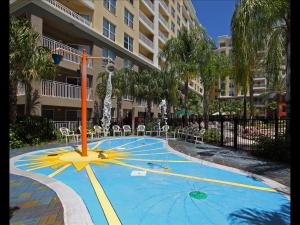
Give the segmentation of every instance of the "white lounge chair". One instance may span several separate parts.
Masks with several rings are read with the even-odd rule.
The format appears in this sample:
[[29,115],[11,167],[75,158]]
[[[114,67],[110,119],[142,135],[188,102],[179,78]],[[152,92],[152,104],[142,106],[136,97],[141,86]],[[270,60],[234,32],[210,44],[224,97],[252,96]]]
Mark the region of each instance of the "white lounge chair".
[[[87,136],[89,136],[93,139],[95,133],[90,131],[89,132],[87,128]],[[82,128],[80,125],[79,128],[80,134],[82,134]]]
[[76,142],[78,142],[78,137],[81,135],[77,134],[74,134],[74,131],[69,131],[69,129],[65,127],[62,127],[59,129],[63,138],[64,136],[66,140],[66,143],[68,143],[68,137],[73,137],[73,138],[75,142],[75,138],[76,138]]
[[112,126],[113,132],[113,136],[115,136],[115,134],[120,134],[118,135],[122,136],[122,132],[120,127],[118,125],[114,125]]
[[123,125],[123,134],[125,137],[127,133],[131,134],[132,131],[130,126],[128,125]]
[[144,136],[145,134],[145,125],[138,125],[136,133],[137,133],[137,137],[139,133],[143,133]]
[[102,134],[104,135],[105,131],[104,130],[101,126],[97,125],[94,126],[95,135],[97,135],[97,137],[101,137],[101,133]]

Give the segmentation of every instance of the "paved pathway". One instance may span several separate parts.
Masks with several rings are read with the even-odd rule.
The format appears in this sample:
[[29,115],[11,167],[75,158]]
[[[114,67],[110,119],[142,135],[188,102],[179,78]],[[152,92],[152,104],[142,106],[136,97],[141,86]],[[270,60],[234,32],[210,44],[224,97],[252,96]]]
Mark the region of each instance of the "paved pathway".
[[290,166],[285,164],[278,163],[265,161],[257,158],[251,155],[244,151],[236,151],[206,144],[199,144],[195,145],[192,143],[187,142],[178,140],[169,140],[169,145],[174,149],[190,156],[209,161],[228,166],[233,167],[261,175],[274,180],[286,186],[290,187]]
[[10,220],[10,224],[13,225],[60,225],[64,224],[63,212],[64,212],[62,205],[56,193],[46,186],[38,182],[28,178],[11,174],[10,175],[10,207],[15,207],[17,210],[13,210],[13,214]]

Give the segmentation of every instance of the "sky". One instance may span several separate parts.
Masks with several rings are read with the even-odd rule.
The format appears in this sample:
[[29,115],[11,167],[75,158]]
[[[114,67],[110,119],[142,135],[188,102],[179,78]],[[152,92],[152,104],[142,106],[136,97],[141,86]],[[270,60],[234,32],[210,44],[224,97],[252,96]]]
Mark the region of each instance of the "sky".
[[198,19],[203,26],[206,30],[209,36],[213,38],[218,48],[218,36],[225,35],[231,35],[230,28],[231,18],[234,11],[236,0],[192,0]]

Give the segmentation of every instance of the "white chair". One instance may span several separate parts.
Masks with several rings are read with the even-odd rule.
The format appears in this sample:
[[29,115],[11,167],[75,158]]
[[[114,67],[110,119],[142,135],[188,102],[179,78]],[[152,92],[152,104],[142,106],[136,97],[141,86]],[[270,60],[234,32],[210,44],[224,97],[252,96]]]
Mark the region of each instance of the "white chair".
[[[194,136],[195,140],[195,144],[200,143],[204,144],[202,143],[204,143],[203,140],[204,135],[206,130],[205,129],[201,129],[198,134],[199,135],[196,135]],[[201,141],[199,140],[198,139],[198,138],[202,140]]]
[[97,137],[101,137],[101,133],[102,134],[104,135],[105,131],[104,130],[101,126],[97,125],[94,126],[95,135],[97,135]]
[[81,136],[78,134],[74,134],[74,131],[69,131],[69,129],[65,127],[62,127],[59,129],[63,138],[64,136],[66,140],[66,143],[68,143],[68,137],[73,137],[74,139],[75,142],[75,136],[76,138],[76,142],[78,142],[78,136]]
[[120,134],[118,135],[122,136],[122,132],[120,127],[118,125],[114,125],[112,126],[113,132],[113,136],[115,136],[115,134]]
[[136,134],[137,132],[137,137],[139,133],[143,133],[144,137],[145,135],[145,125],[138,125],[137,130]]
[[123,134],[125,137],[127,133],[131,134],[132,131],[130,126],[128,125],[123,125],[122,129],[123,127]]
[[[87,136],[89,136],[93,139],[95,133],[90,131],[89,132],[87,128]],[[80,125],[79,128],[80,134],[82,134],[82,128]]]

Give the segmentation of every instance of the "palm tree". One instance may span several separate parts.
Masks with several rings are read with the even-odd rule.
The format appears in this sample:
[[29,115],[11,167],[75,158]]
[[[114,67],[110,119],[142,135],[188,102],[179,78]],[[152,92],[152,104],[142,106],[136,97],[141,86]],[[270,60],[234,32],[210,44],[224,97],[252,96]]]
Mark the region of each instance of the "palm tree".
[[[10,25],[9,34],[9,63],[10,67],[9,76],[9,88],[10,110],[10,122],[15,122],[16,118],[17,96],[17,92],[18,80],[26,84],[28,88],[26,88],[27,96],[29,96],[29,90],[31,95],[31,88],[29,87],[32,80],[48,77],[54,77],[56,73],[56,67],[51,58],[51,54],[50,50],[46,48],[41,46],[37,46],[37,42],[40,35],[32,29],[31,22],[25,19],[19,19],[11,16],[9,27]],[[26,112],[30,113],[29,108]]]
[[146,100],[147,104],[147,107],[146,120],[149,121],[151,117],[151,109],[152,103],[157,104],[160,102],[163,90],[162,84],[162,80],[160,74],[160,72],[156,70],[144,70],[139,73],[135,73],[135,78],[133,82],[133,86],[134,86],[133,90],[134,96],[137,100]]
[[179,31],[177,37],[174,37],[168,40],[161,53],[160,52],[160,56],[166,58],[166,64],[167,68],[172,68],[172,71],[175,72],[178,77],[184,84],[184,95],[185,97],[184,102],[185,114],[185,118],[187,118],[188,108],[188,99],[189,85],[189,81],[196,76],[197,72],[196,71],[194,60],[194,56],[193,52],[195,47],[196,42],[195,35],[195,31],[192,29],[188,30],[186,27],[182,27]]
[[[286,83],[286,89],[287,115],[289,119],[290,107],[290,25],[290,0],[240,0],[240,1],[236,8],[233,16],[231,25],[232,33],[233,52],[235,56],[236,64],[241,76],[241,80],[246,80],[251,69],[250,65],[254,62],[253,57],[257,52],[262,50],[266,51],[267,59],[267,72],[272,72],[276,75],[282,63],[282,56],[285,55]],[[289,124],[288,120],[287,133],[288,141],[290,144]]]

